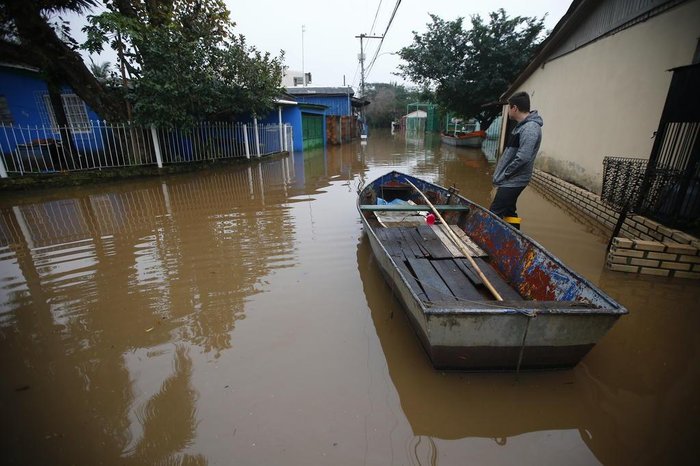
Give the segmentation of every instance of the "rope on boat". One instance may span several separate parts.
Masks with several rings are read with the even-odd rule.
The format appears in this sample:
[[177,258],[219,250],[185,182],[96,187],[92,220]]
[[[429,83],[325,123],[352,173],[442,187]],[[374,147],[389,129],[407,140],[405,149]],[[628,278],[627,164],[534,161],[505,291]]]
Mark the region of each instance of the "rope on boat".
[[521,365],[524,352],[525,343],[529,328],[529,326],[533,316],[528,316],[528,318],[526,326],[520,348],[518,360],[516,368],[516,374],[519,374],[520,367]]

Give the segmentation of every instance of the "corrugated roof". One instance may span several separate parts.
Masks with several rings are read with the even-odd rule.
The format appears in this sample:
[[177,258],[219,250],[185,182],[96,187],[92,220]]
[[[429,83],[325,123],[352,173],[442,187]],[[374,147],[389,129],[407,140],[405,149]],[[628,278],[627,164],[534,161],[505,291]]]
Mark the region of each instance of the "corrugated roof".
[[286,92],[294,96],[323,95],[347,95],[354,96],[354,91],[349,87],[308,87],[290,87],[286,88]]

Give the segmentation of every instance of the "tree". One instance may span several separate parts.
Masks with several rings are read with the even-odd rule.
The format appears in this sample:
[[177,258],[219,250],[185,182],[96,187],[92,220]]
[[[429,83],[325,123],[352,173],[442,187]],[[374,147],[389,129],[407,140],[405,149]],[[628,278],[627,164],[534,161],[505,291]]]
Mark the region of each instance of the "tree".
[[[247,45],[243,37],[234,35],[228,10],[221,0],[104,0],[107,11],[89,17],[90,23],[85,29],[89,37],[84,47],[93,53],[111,46],[118,54],[117,68],[122,89],[114,89],[114,82],[100,82],[78,54],[79,47],[65,22],[52,19],[54,15],[66,12],[84,13],[98,3],[93,0],[0,0],[0,52],[3,58],[36,66],[45,74],[50,90],[60,90],[61,85],[67,85],[101,116],[111,121],[136,120],[141,123],[155,123],[161,125],[187,125],[204,118],[229,119],[244,113],[262,113],[270,109],[279,89],[282,73],[282,54],[278,59]],[[60,124],[62,110],[54,109]]]
[[420,89],[406,88],[405,86],[394,83],[374,83],[368,85],[367,98],[371,103],[367,108],[366,113],[370,126],[375,127],[389,127],[392,121],[397,120],[407,112],[407,104],[417,102],[432,102],[435,98],[430,92],[425,89]]
[[[86,66],[78,52],[78,45],[70,36],[67,24],[60,19],[57,23],[51,19],[53,15],[68,12],[82,13],[96,4],[93,0],[3,0],[0,4],[0,54],[4,59],[35,66],[41,69],[50,89],[57,90],[64,84],[69,84],[82,99],[106,118],[119,120],[124,114],[118,98],[110,94],[97,80]],[[65,124],[62,106],[54,109],[58,125]],[[52,102],[57,100],[52,96]]]
[[265,113],[272,108],[273,100],[278,93],[282,75],[282,57],[274,58],[247,45],[243,36],[234,36],[227,9],[221,0],[174,1],[160,0],[155,1],[121,0],[108,4],[108,11],[88,18],[90,23],[84,30],[89,36],[84,46],[91,52],[100,52],[106,44],[117,52],[120,69],[129,99],[133,103],[134,119],[142,123],[155,123],[162,126],[187,126],[205,118],[228,119],[247,113]]
[[398,66],[403,76],[417,83],[433,87],[439,104],[449,111],[468,118],[476,118],[480,123],[482,129],[486,129],[501,111],[498,105],[483,107],[487,103],[496,102],[520,71],[529,63],[542,39],[541,34],[544,29],[544,18],[523,17],[519,16],[509,18],[503,8],[489,14],[489,22],[485,23],[479,15],[471,16],[471,30],[463,29],[463,17],[452,21],[446,21],[435,15],[430,15],[432,20],[425,35],[414,32],[413,44],[398,51],[399,55],[406,63]]

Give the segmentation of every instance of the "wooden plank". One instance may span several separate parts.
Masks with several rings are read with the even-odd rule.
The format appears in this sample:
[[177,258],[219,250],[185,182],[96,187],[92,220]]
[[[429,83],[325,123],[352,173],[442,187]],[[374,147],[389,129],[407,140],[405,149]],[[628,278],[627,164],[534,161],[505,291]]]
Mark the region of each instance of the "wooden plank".
[[475,286],[484,286],[483,282],[467,259],[456,258],[454,261],[455,263],[469,279]]
[[382,244],[397,265],[398,270],[405,279],[409,286],[418,297],[420,299],[426,301],[427,297],[420,285],[414,277],[406,264],[406,254],[410,257],[412,253],[406,251],[405,246],[400,243],[404,240],[402,234],[397,237],[396,233],[397,229],[388,229],[380,228],[375,231]]
[[375,230],[380,240],[381,243],[385,248],[391,257],[393,257],[395,261],[403,262],[405,259],[404,248],[400,241],[397,240],[392,232],[393,229],[379,228]]
[[430,255],[424,244],[422,237],[418,233],[414,227],[409,228],[404,228],[401,230],[406,240],[416,247],[421,251],[421,255],[416,257],[427,257]]
[[414,238],[427,250],[430,257],[437,259],[451,258],[452,255],[448,249],[444,246],[442,242],[428,225],[416,227]]
[[412,274],[405,261],[401,261],[397,263],[399,271],[405,279],[409,286],[420,300],[424,301],[428,300],[427,296],[422,288],[418,282]]
[[456,264],[453,260],[437,260],[432,262],[433,266],[452,292],[456,298],[471,301],[484,301],[484,297]]
[[490,264],[481,258],[473,258],[483,273],[502,297],[505,300],[521,301],[524,300],[517,291],[512,288],[493,268]]
[[455,299],[448,287],[437,272],[433,267],[428,259],[417,259],[409,258],[407,261],[411,267],[419,283],[423,289],[429,301],[454,301]]
[[449,225],[452,229],[463,242],[468,249],[473,252],[472,257],[488,257],[488,254],[479,247],[459,226],[455,225]]
[[373,230],[378,238],[381,240],[383,240],[387,239],[387,233],[386,229],[382,228],[374,228]]
[[442,229],[444,227],[441,225],[431,225],[430,227],[443,244],[451,253],[453,257],[464,257],[464,254],[460,250]]
[[[360,210],[364,211],[395,212],[404,212],[402,211],[410,212],[431,211],[430,207],[426,205],[412,205],[408,204],[392,205],[393,204],[383,205],[364,204],[360,206]],[[468,211],[471,209],[467,206],[461,205],[434,205],[438,211]]]
[[407,249],[406,253],[408,254],[408,250],[412,253],[414,257],[421,258],[427,256],[427,251],[418,243],[416,241],[410,233],[411,228],[401,228],[400,232],[402,236],[405,240],[405,244]]

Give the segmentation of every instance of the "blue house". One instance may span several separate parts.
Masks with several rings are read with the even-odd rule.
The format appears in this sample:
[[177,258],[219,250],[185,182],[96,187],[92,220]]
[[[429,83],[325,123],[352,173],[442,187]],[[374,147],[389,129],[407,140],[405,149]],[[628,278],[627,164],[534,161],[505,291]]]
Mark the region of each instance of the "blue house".
[[359,110],[370,102],[354,97],[354,91],[349,87],[308,87],[287,87],[287,91],[299,104],[316,105],[322,105],[326,107],[325,122],[326,129],[325,133],[327,141],[332,144],[342,144],[358,137],[359,133]]
[[[39,69],[22,64],[0,62],[0,151],[7,172],[45,172],[155,163],[151,142],[152,134],[150,128],[132,127],[126,131],[124,125],[106,125],[100,123],[100,118],[70,87],[62,86],[61,98],[68,125],[60,131],[49,97],[48,86]],[[257,122],[276,126],[280,122],[291,125],[294,144],[290,149],[301,151],[325,146],[327,106],[319,103],[298,101],[290,95],[284,95],[276,100],[277,109]],[[237,129],[215,122],[207,127],[205,121],[205,128],[182,135],[176,130],[157,130],[165,162],[184,162],[203,159],[202,154],[195,155],[196,150],[213,147],[221,152],[243,154],[242,142],[237,140],[240,135]],[[278,137],[279,127],[272,127],[260,134],[260,148],[266,153],[284,150]],[[70,133],[70,143],[64,140]]]
[[[61,136],[49,97],[48,87],[38,68],[20,64],[0,63],[0,123],[4,128],[0,140],[0,149],[5,156],[8,170],[15,170],[19,168],[9,164],[37,164],[47,171],[63,169],[67,158],[58,154],[61,149]],[[61,90],[61,99],[73,140],[73,146],[77,151],[100,150],[103,145],[103,139],[99,129],[91,123],[101,118],[91,109],[69,87],[65,86]]]
[[280,111],[281,113],[281,121],[291,125],[293,134],[294,145],[293,149],[297,152],[321,147],[325,147],[326,141],[325,135],[327,130],[326,125],[327,108],[325,105],[310,103],[300,102],[294,97],[290,95],[284,95],[276,100],[278,111],[271,113],[264,118],[258,120],[262,123],[269,124],[278,124],[280,120]]

